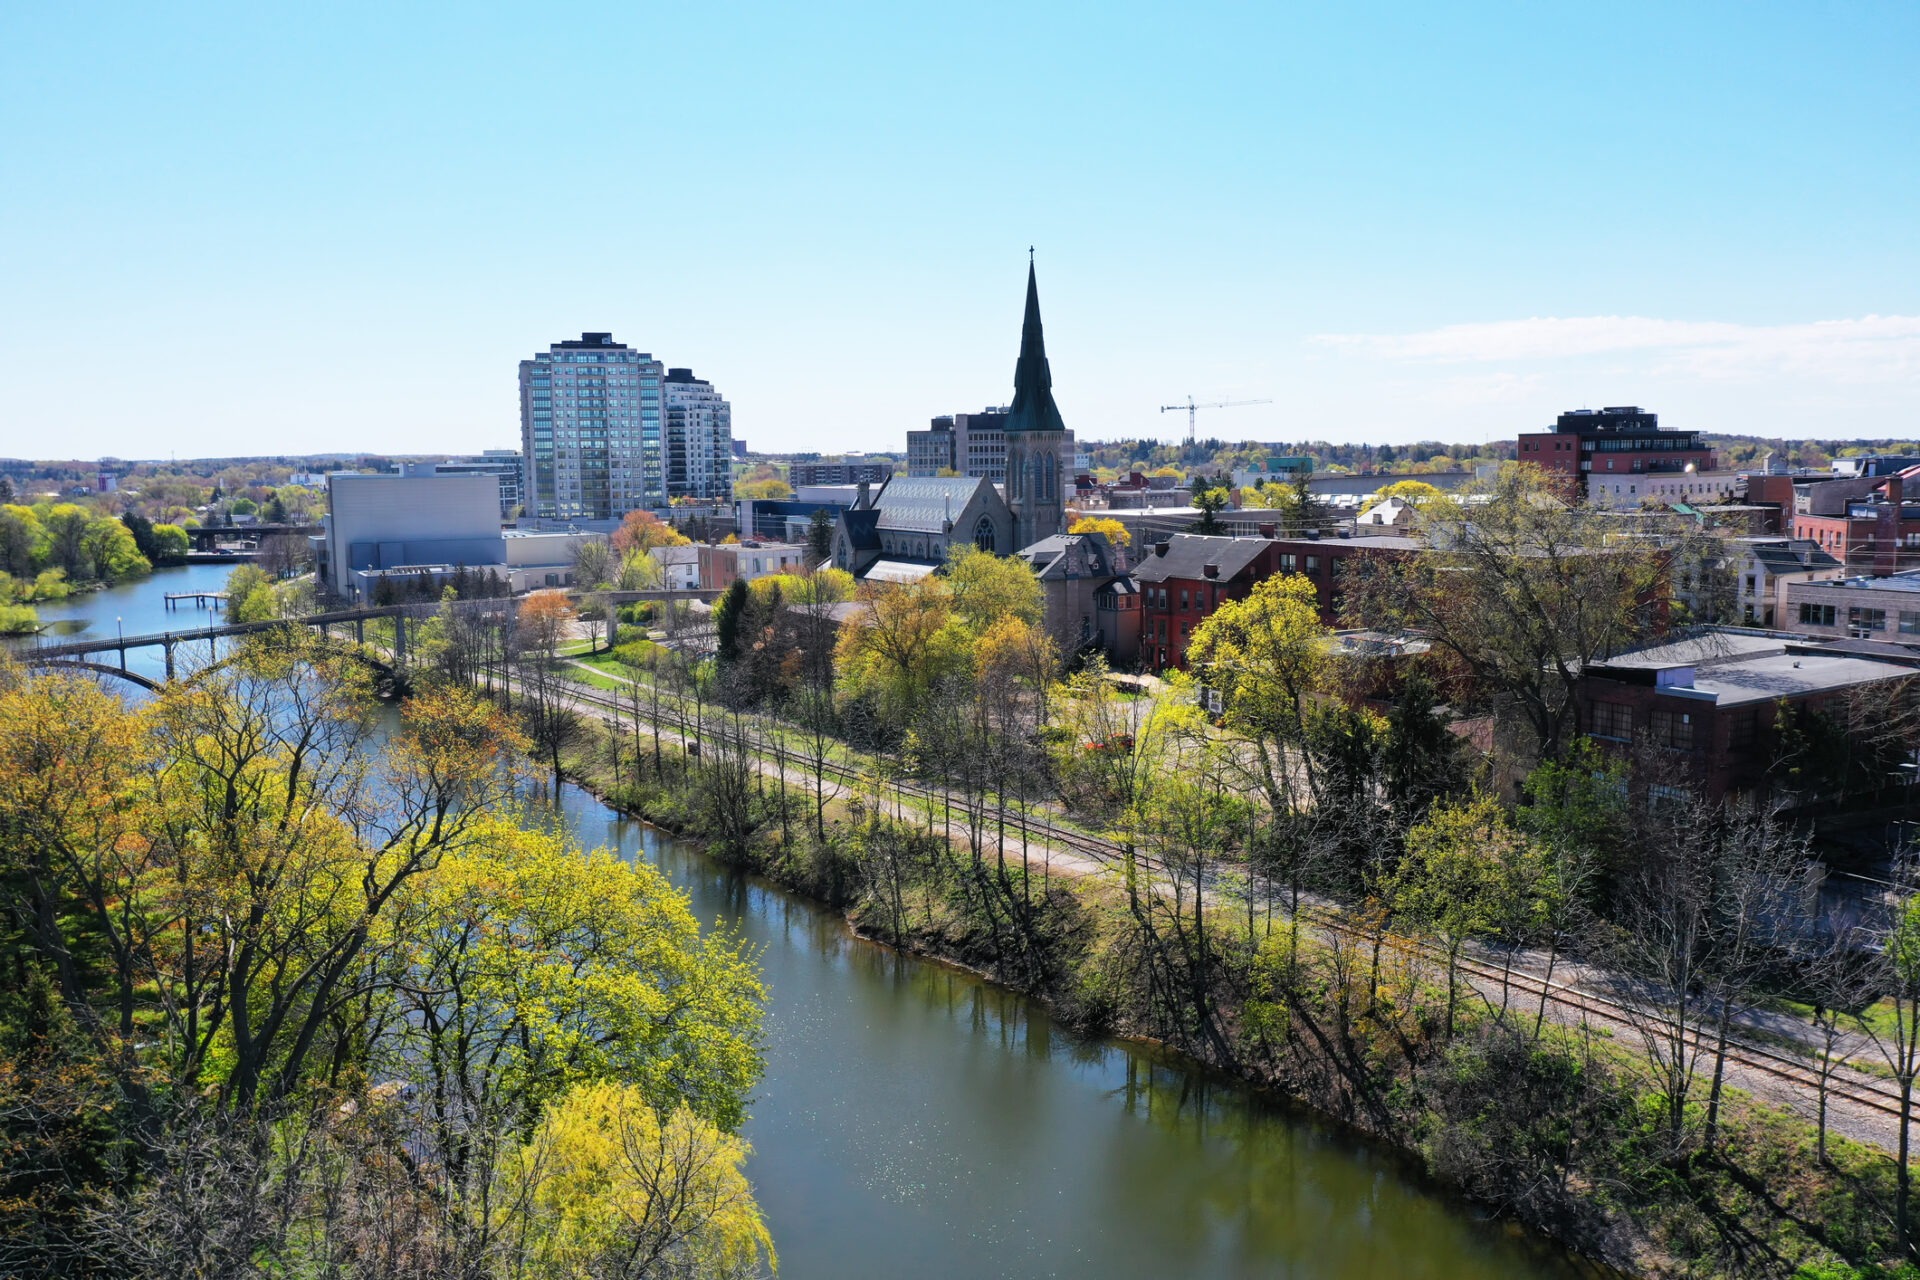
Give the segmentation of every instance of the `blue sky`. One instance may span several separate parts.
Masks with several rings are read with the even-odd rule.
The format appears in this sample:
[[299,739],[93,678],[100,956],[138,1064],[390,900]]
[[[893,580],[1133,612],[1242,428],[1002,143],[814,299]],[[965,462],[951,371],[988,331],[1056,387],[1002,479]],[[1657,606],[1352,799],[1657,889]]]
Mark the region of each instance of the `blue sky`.
[[1185,418],[1154,409],[1181,397],[1274,399],[1202,422],[1230,439],[1483,440],[1541,426],[1561,407],[1639,402],[1673,425],[1789,436],[1920,435],[1920,7],[1911,4],[526,6],[35,6],[0,4],[0,455],[137,457],[330,450],[439,451],[518,445],[515,362],[552,341],[596,328],[712,379],[734,402],[736,434],[765,449],[899,448],[904,430],[1010,397],[1028,244],[1035,244],[1058,401],[1082,437],[1175,433]]

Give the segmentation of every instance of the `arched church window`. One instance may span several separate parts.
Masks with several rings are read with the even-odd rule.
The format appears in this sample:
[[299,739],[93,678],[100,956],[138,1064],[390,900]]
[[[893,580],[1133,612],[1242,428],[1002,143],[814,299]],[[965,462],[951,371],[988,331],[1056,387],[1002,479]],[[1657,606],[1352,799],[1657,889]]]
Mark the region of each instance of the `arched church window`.
[[976,547],[982,551],[991,552],[995,551],[995,531],[990,517],[982,516],[977,523],[973,538]]
[[1042,458],[1042,500],[1052,501],[1057,495],[1056,488],[1057,479],[1056,475],[1057,467],[1055,456],[1050,452]]

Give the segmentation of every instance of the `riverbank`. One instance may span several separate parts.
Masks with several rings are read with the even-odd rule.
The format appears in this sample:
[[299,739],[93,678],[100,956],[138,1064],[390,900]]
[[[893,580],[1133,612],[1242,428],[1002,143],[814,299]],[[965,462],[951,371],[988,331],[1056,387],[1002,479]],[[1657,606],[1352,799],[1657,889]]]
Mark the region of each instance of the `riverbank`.
[[[616,780],[601,747],[577,750],[565,761],[570,775],[619,809],[716,845],[731,863],[838,911],[861,936],[976,973],[1043,1001],[1079,1033],[1109,1032],[1167,1046],[1205,1069],[1288,1099],[1390,1148],[1451,1195],[1537,1231],[1602,1266],[1648,1275],[1887,1275],[1872,1263],[1889,1248],[1892,1163],[1869,1149],[1830,1137],[1828,1164],[1817,1161],[1810,1125],[1738,1094],[1723,1104],[1718,1141],[1676,1160],[1656,1153],[1657,1128],[1631,1054],[1604,1031],[1575,1032],[1489,1008],[1463,1014],[1451,1040],[1439,1033],[1434,975],[1392,941],[1370,956],[1300,935],[1271,920],[1228,921],[1200,939],[1201,964],[1183,907],[1143,879],[1027,870],[1017,847],[999,848],[989,815],[883,813],[861,796],[839,797],[815,835],[811,800],[780,778],[702,775],[731,767],[709,743],[703,763],[672,750],[662,767],[630,751]],[[752,792],[752,821],[722,811]]]

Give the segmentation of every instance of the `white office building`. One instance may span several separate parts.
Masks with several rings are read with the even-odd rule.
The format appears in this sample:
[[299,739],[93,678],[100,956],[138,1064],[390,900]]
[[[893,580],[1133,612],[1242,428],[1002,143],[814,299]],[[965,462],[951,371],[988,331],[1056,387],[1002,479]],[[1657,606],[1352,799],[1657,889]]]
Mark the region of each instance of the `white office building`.
[[616,519],[631,510],[664,507],[667,501],[663,425],[665,366],[648,354],[617,343],[609,333],[587,332],[520,363],[520,391],[526,510],[532,516],[555,519]]
[[669,498],[716,499],[731,496],[732,454],[731,417],[730,404],[716,392],[709,382],[695,378],[690,368],[670,368],[664,379],[666,435],[666,485]]

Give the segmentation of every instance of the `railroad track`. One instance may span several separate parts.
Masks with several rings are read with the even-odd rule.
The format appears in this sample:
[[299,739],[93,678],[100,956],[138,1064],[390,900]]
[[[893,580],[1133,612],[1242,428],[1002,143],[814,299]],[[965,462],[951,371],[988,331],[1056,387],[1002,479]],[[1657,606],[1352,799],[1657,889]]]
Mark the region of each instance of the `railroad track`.
[[[1651,1014],[1645,1005],[1557,981],[1524,969],[1507,969],[1470,957],[1457,960],[1456,969],[1483,983],[1500,985],[1536,1000],[1542,997],[1551,1005],[1636,1031]],[[1799,1057],[1744,1038],[1729,1035],[1726,1061],[1815,1094],[1821,1085],[1818,1070]],[[1830,1101],[1838,1099],[1898,1121],[1902,1111],[1897,1087],[1880,1083],[1841,1062],[1829,1075],[1826,1086]],[[1111,867],[1123,863],[1128,853],[1120,843],[1065,827],[1035,828],[1022,813],[1011,818],[1008,830],[1019,831],[1030,841],[1036,837]],[[1371,944],[1372,936],[1325,908],[1303,906],[1298,914],[1326,931]],[[951,804],[951,794],[916,781],[891,778],[879,780],[905,796],[930,804]],[[570,685],[570,697],[630,717],[632,708],[591,685]],[[756,728],[741,735],[743,743],[758,754],[793,754],[759,730],[759,716],[744,720]],[[827,762],[822,772],[838,784],[860,786],[876,780],[872,774],[837,762]],[[1717,1037],[1695,1028],[1684,1038],[1690,1052],[1711,1054]],[[1429,946],[1407,937],[1394,937],[1395,944],[1439,963],[1444,959]],[[1170,874],[1163,862],[1137,850],[1132,854],[1136,864],[1157,875]],[[671,726],[675,734],[698,732],[690,722]],[[677,695],[663,695],[663,703],[674,699],[684,714],[685,701]]]

